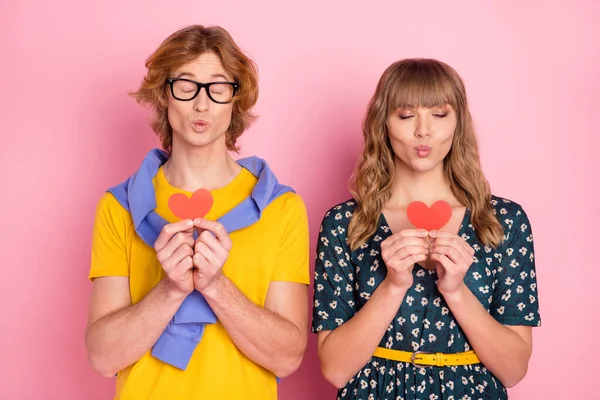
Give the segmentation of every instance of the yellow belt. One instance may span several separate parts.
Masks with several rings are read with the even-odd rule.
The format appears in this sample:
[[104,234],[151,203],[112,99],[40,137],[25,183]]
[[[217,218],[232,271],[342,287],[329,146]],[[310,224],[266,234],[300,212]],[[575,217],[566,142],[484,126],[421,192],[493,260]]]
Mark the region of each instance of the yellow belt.
[[418,351],[412,352],[396,350],[379,347],[377,347],[373,355],[376,357],[402,362],[412,363],[415,367],[436,366],[456,366],[481,363],[474,351],[447,354],[445,353],[430,353]]

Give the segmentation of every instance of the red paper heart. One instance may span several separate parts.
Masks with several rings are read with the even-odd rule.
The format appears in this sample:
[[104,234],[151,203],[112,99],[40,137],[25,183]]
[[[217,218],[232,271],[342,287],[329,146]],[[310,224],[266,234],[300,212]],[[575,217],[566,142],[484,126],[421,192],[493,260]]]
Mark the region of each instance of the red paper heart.
[[211,192],[205,189],[199,189],[193,193],[191,197],[181,193],[174,194],[169,198],[168,205],[173,214],[182,220],[200,218],[204,217],[210,210],[213,204],[213,198]]
[[434,203],[430,208],[425,204],[423,202],[417,201],[410,203],[407,209],[407,215],[409,220],[415,227],[429,231],[434,230],[438,230],[447,224],[452,215],[452,207],[448,202],[441,200]]

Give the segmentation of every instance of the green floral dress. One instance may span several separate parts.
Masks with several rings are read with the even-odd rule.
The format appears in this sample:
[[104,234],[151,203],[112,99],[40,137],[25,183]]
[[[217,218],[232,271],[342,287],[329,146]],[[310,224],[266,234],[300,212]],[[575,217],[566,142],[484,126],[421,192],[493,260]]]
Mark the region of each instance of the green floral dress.
[[[463,280],[492,316],[502,324],[537,326],[541,325],[538,304],[533,239],[530,225],[526,214],[519,204],[494,196],[491,203],[505,231],[503,243],[495,250],[480,243],[470,222],[470,209],[466,211],[459,233],[475,250],[474,261]],[[362,308],[386,275],[386,267],[380,255],[380,244],[392,233],[382,213],[378,229],[369,242],[352,252],[347,244],[348,224],[355,208],[355,202],[350,200],[329,210],[323,218],[317,249],[312,331],[333,330],[347,321]],[[338,392],[338,399],[392,400],[433,399],[461,400],[472,399],[507,399],[507,392],[501,382],[481,364],[447,367],[416,367],[411,364],[374,357]],[[451,353],[471,350],[469,342],[437,288],[435,271],[426,270],[417,264],[413,269],[414,283],[406,294],[402,304],[378,346],[397,350]]]

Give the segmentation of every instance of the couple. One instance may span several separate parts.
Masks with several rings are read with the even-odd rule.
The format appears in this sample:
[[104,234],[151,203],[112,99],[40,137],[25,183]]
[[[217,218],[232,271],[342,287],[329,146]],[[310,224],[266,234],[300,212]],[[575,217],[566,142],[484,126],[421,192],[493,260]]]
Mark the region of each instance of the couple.
[[[108,378],[117,374],[116,399],[276,399],[278,380],[290,375],[300,366],[307,343],[308,320],[309,244],[307,213],[301,196],[278,181],[266,162],[256,156],[235,161],[228,153],[237,150],[236,141],[255,119],[251,109],[258,99],[257,69],[223,28],[195,26],[172,33],[147,60],[148,72],[134,98],[154,109],[153,129],[161,138],[163,150],[150,151],[135,174],[106,192],[98,204],[94,227],[90,275],[93,284],[86,341],[91,367]],[[382,75],[367,110],[363,125],[364,148],[351,183],[352,199],[331,208],[324,216],[319,234],[315,266],[312,332],[316,332],[322,373],[344,399],[507,399],[506,387],[514,386],[525,376],[532,347],[531,327],[540,325],[531,227],[525,212],[517,203],[492,195],[480,165],[476,139],[461,78],[449,65],[430,59],[406,59],[390,65]],[[430,206],[442,199],[452,212],[442,229],[416,229],[407,216],[407,207],[416,200]]]

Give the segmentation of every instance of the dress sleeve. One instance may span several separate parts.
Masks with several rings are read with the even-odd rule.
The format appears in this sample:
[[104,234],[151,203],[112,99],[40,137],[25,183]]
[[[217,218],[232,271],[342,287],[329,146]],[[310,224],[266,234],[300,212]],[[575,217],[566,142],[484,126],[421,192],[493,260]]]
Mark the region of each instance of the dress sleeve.
[[490,312],[492,316],[502,324],[509,325],[541,326],[539,308],[532,228],[527,215],[520,205],[510,203],[502,206],[499,211],[501,221],[505,230],[504,240],[501,246],[502,251],[500,254],[501,260],[496,276],[496,282]]
[[350,251],[346,241],[346,231],[351,212],[343,209],[340,205],[327,212],[321,224],[316,251],[314,290],[313,317],[311,332],[316,332],[324,330],[333,330],[354,316],[356,312],[356,304],[354,286],[354,270],[351,260]]

